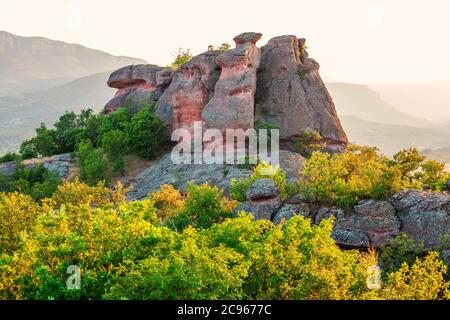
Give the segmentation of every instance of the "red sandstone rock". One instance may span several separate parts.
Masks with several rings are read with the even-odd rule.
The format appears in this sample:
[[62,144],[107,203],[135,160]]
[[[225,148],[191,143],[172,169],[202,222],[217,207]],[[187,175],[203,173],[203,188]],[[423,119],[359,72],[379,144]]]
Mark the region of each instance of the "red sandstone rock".
[[[192,129],[194,121],[202,121],[201,115],[204,107],[208,102],[214,91],[214,86],[220,74],[220,70],[216,62],[216,57],[222,52],[218,51],[208,51],[194,57],[187,63],[174,73],[173,78],[170,85],[158,101],[156,107],[156,111],[166,125],[174,130],[180,128],[185,128]],[[163,75],[159,72],[158,78]]]
[[260,50],[256,47],[255,43],[261,38],[261,34],[255,33],[245,33],[235,37],[236,48],[222,53],[217,58],[217,63],[222,69],[221,75],[215,86],[214,96],[204,108],[202,115],[204,121],[207,127],[214,128],[224,131],[227,129],[244,129],[253,128],[254,124],[254,96],[256,89],[256,72],[260,62]]
[[117,70],[113,72],[108,80],[108,86],[118,89],[113,99],[106,104],[103,113],[108,114],[123,106],[126,100],[130,97],[133,101],[133,103],[138,103],[140,99],[148,99],[158,86],[156,74],[164,69],[163,68],[155,65],[130,65]]
[[308,57],[308,53],[305,49],[305,40],[288,35],[274,38],[269,41],[267,45],[262,48],[261,63],[258,73],[258,84],[255,98],[256,104],[255,114],[257,122],[267,122],[277,125],[280,129],[280,138],[291,141],[303,131],[314,131],[319,132],[330,150],[339,150],[346,146],[348,141],[336,112],[334,104],[319,74],[319,64],[314,60]]

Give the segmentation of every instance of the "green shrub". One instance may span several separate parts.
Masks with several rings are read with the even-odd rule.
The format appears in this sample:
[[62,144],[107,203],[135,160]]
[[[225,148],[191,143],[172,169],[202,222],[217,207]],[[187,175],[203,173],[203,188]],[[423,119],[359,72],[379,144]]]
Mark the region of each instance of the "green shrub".
[[164,125],[158,116],[154,112],[153,107],[147,107],[138,112],[131,120],[131,122],[127,124],[125,132],[126,132],[126,141],[129,148],[138,155],[145,158],[152,158],[156,156],[161,146],[166,140],[166,130]]
[[185,50],[181,48],[179,48],[178,53],[177,53],[174,61],[171,65],[171,69],[175,71],[177,70],[186,63],[190,61],[192,58],[193,57],[189,49]]
[[125,134],[121,131],[117,130],[113,130],[103,135],[101,142],[101,148],[105,151],[112,166],[113,172],[120,173],[122,176],[124,173],[124,159],[123,157],[126,151]]
[[316,151],[320,151],[327,146],[321,141],[323,140],[319,132],[313,131],[315,132],[302,131],[295,139],[293,143],[293,150],[308,158],[311,157],[312,153]]
[[223,202],[225,200],[221,191],[219,191],[217,187],[204,184],[200,186],[190,183],[187,188],[186,193],[185,207],[171,219],[167,223],[170,227],[171,223],[177,230],[182,230],[188,226],[192,226],[196,228],[209,228],[213,223],[218,223],[231,216],[232,211],[223,206]]
[[5,192],[19,192],[31,196],[33,199],[40,200],[51,197],[61,183],[61,180],[57,174],[52,173],[41,164],[31,168],[27,168],[21,164],[18,164],[13,173],[12,177],[4,177],[0,178],[0,191]]
[[248,178],[239,180],[233,179],[231,181],[231,185],[230,190],[232,198],[238,201],[242,202],[246,201],[246,193],[249,187],[256,181],[262,178],[267,178],[273,180],[281,192],[280,196],[283,200],[287,197],[286,182],[286,174],[280,167],[274,168],[269,164],[262,163],[257,165],[252,175]]
[[102,149],[95,149],[90,141],[86,140],[87,141],[81,141],[77,146],[76,150],[76,154],[78,158],[78,165],[80,169],[80,179],[89,185],[96,185],[99,181],[106,180],[107,167],[107,163],[104,159],[104,155]]
[[301,192],[305,198],[311,201],[321,203],[329,203],[345,207],[349,207],[354,205],[362,199],[370,198],[381,199],[386,198],[389,194],[402,188],[401,178],[401,174],[397,168],[392,166],[387,158],[379,154],[377,148],[355,146],[351,145],[344,153],[331,155],[317,151],[312,154],[311,158],[306,161],[304,167],[301,172],[302,176],[299,187]]
[[14,161],[18,161],[22,159],[21,158],[19,154],[13,152],[9,152],[0,157],[0,163],[5,163]]

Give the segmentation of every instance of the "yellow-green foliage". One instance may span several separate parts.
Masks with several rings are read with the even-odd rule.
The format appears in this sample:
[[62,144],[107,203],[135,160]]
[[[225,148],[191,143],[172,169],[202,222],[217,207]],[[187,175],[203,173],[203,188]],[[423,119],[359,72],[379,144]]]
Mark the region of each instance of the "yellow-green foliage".
[[[371,290],[366,287],[367,268],[376,264],[375,252],[363,253],[353,250],[340,250],[331,237],[333,220],[326,220],[317,226],[298,215],[284,224],[276,227],[269,221],[254,221],[250,215],[241,214],[236,218],[226,218],[237,202],[226,200],[217,189],[206,185],[189,187],[185,195],[166,185],[145,200],[128,202],[125,197],[126,190],[119,186],[113,191],[101,184],[93,188],[76,181],[60,186],[52,198],[37,203],[29,197],[14,193],[0,195],[0,299],[384,299],[435,299],[448,298],[448,284],[444,277],[446,270],[435,254],[431,254],[424,260],[417,260],[413,266],[403,265],[401,269],[390,274],[381,290]],[[67,269],[72,264],[81,268],[81,290],[71,290],[66,287]],[[181,229],[174,230],[168,221],[181,215],[187,224]]]
[[314,152],[311,158],[307,160],[302,171],[303,180],[300,183],[301,190],[306,197],[314,201],[321,202],[330,202],[344,207],[354,205],[360,200],[366,198],[384,198],[391,192],[398,190],[402,187],[401,180],[401,175],[399,171],[395,166],[391,166],[388,159],[379,154],[377,149],[369,147],[350,146],[347,151],[341,154],[330,155],[326,153],[318,152]]
[[231,181],[231,187],[230,189],[232,197],[236,200],[242,202],[246,201],[246,194],[247,190],[253,183],[259,179],[264,178],[272,179],[281,191],[281,198],[284,199],[287,197],[286,182],[286,175],[284,171],[278,166],[275,168],[269,164],[265,163],[261,163],[257,165],[252,174],[249,178],[239,180],[233,179]]
[[398,271],[390,274],[386,286],[383,290],[383,294],[386,299],[401,300],[425,300],[450,299],[450,282],[446,281],[445,277],[447,269],[446,265],[438,259],[438,254],[435,252],[431,252],[423,260],[417,259],[415,263],[410,267],[405,262]]
[[380,154],[377,148],[353,145],[349,145],[344,153],[332,155],[317,151],[312,154],[311,158],[307,160],[301,173],[303,177],[300,182],[300,189],[305,197],[313,201],[331,203],[346,207],[356,204],[359,200],[368,198],[377,199],[382,199],[403,188],[435,190],[439,191],[446,187],[446,182],[450,179],[450,175],[444,171],[444,164],[431,160],[423,161],[426,159],[415,149],[409,149],[403,150],[396,154],[392,160]]

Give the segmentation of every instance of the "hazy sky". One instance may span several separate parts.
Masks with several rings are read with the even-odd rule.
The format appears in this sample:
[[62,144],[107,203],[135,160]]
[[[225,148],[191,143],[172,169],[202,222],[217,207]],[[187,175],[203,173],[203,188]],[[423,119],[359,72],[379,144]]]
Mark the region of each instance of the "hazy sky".
[[144,59],[151,63],[164,65],[170,62],[178,47],[190,48],[194,54],[206,50],[208,44],[218,45],[226,41],[231,43],[234,36],[244,31],[256,31],[265,34],[258,44],[262,45],[275,35],[292,34],[307,38],[310,55],[320,62],[323,74],[327,80],[367,83],[372,82],[418,82],[445,79],[450,79],[450,42],[448,38],[450,31],[450,0],[319,0],[228,0],[224,1],[204,0],[123,0],[0,0],[0,29],[24,36],[37,35],[64,41],[78,43],[114,54],[127,55]]

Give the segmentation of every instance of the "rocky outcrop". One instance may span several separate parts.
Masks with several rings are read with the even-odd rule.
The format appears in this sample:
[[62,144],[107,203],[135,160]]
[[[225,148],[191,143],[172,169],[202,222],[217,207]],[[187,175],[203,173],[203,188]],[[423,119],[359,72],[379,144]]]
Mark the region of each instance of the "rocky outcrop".
[[351,247],[367,247],[371,246],[376,248],[386,243],[400,233],[400,222],[392,205],[386,201],[366,200],[361,202],[350,211],[346,212],[341,209],[335,208],[320,208],[317,213],[315,219],[316,225],[326,218],[335,217],[335,221],[333,233],[333,237],[338,244]]
[[[192,58],[191,60],[174,73],[173,79],[168,87],[157,102],[156,111],[165,124],[173,130],[180,128],[192,129],[194,121],[202,121],[202,111],[211,98],[214,92],[214,87],[220,75],[220,68],[216,63],[216,59],[222,51],[208,51]],[[168,80],[164,81],[161,73],[158,73],[160,82],[167,84]]]
[[227,129],[245,129],[253,128],[254,124],[254,96],[256,89],[256,75],[257,69],[260,63],[260,49],[255,45],[262,35],[258,33],[245,33],[233,38],[236,44],[236,48],[222,53],[217,58],[216,62],[222,69],[220,77],[215,86],[214,96],[203,109],[202,117],[207,127],[221,130],[223,133]]
[[132,182],[133,188],[128,194],[128,199],[133,200],[137,200],[146,198],[150,192],[158,190],[162,184],[171,184],[181,191],[185,191],[188,184],[191,181],[198,184],[208,183],[215,186],[224,191],[226,195],[229,195],[229,191],[231,184],[230,179],[238,179],[249,177],[253,171],[240,168],[237,166],[212,164],[174,164],[169,153],[161,158],[156,164],[148,168],[138,175],[136,181]]
[[390,200],[396,211],[402,226],[402,232],[405,232],[409,237],[414,239],[418,243],[423,243],[426,248],[432,248],[437,246],[450,239],[450,194],[446,192],[436,193],[438,192],[427,192],[415,190],[409,190],[400,192],[394,195]]
[[218,129],[223,132],[227,129],[252,129],[256,123],[268,122],[277,125],[280,129],[282,148],[292,149],[294,140],[305,131],[316,131],[320,133],[329,151],[340,151],[347,145],[347,138],[342,128],[332,100],[319,74],[319,64],[308,56],[304,40],[290,35],[273,38],[261,50],[255,45],[261,37],[261,33],[247,32],[234,37],[236,48],[225,51],[208,51],[196,56],[175,72],[153,65],[140,65],[124,67],[111,74],[108,85],[118,90],[115,96],[105,107],[104,112],[109,113],[124,105],[128,99],[135,106],[142,100],[156,101],[156,112],[166,125],[169,131],[180,128],[191,129],[195,121],[203,121],[204,127]]
[[[116,110],[124,105],[127,99],[131,100],[132,104],[137,105],[143,100],[145,101],[154,99],[152,94],[158,89],[158,84],[156,74],[164,70],[163,68],[155,65],[131,65],[122,68],[112,73],[109,78],[107,83],[109,87],[118,89],[114,97],[105,106],[103,113],[108,114]],[[159,86],[162,88],[165,84]]]
[[[70,154],[63,154],[45,158],[25,160],[22,163],[25,168],[30,169],[42,164],[46,169],[55,174],[58,174],[60,178],[64,180],[68,178],[71,172],[75,170],[75,162]],[[0,175],[8,177],[12,176],[17,166],[18,162],[7,162],[9,163],[0,164]]]
[[262,49],[260,67],[258,71],[258,79],[255,99],[256,103],[256,121],[261,122],[267,122],[277,125],[280,129],[280,138],[284,139],[285,145],[290,146],[292,142],[302,131],[317,132],[321,134],[330,151],[338,151],[344,148],[348,142],[347,138],[336,112],[334,104],[319,74],[319,64],[314,60],[308,57],[304,39],[298,39],[294,36],[289,35],[273,38]]
[[276,225],[288,220],[297,215],[303,216],[305,218],[310,218],[311,216],[311,211],[308,205],[304,203],[293,204],[285,203],[279,210],[275,215],[273,219],[273,223]]
[[[135,180],[129,182],[133,185],[133,189],[129,192],[128,197],[131,201],[146,198],[149,193],[158,189],[163,184],[171,184],[182,191],[186,189],[187,184],[192,181],[198,184],[208,183],[216,186],[228,196],[231,184],[230,180],[234,179],[238,180],[249,177],[253,170],[244,168],[238,165],[206,164],[173,164],[170,153],[162,157],[157,163],[140,173]],[[293,165],[289,162],[285,163],[281,161],[280,166],[285,171],[291,170],[295,167],[300,169],[299,164]],[[284,150],[280,150],[280,157],[294,158],[299,154]]]
[[256,181],[249,187],[246,194],[247,202],[242,203],[235,209],[235,213],[242,211],[247,213],[251,213],[256,220],[266,219],[267,220],[272,220],[273,215],[280,207],[282,203],[280,197],[281,192],[272,179],[264,178]]

